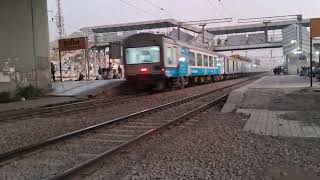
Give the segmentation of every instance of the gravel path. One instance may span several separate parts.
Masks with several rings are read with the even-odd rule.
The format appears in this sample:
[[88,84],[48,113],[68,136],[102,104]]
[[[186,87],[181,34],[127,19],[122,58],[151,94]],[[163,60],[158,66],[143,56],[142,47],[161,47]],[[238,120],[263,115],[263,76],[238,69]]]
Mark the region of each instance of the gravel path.
[[7,122],[0,122],[0,153],[2,153],[21,147],[46,140],[47,139],[53,137],[82,128],[90,126],[121,116],[129,114],[148,108],[156,106],[176,100],[189,96],[215,89],[248,79],[247,77],[242,79],[233,80],[198,86],[180,90],[172,91],[136,98],[131,99],[131,101],[114,106],[112,105],[95,109],[90,109],[66,115],[64,114],[54,117],[43,117],[45,118],[38,117],[21,121],[17,121],[13,123]]
[[293,179],[320,179],[320,139],[295,139],[275,138],[264,136],[259,136],[242,131],[245,121],[245,117],[239,115],[218,113],[212,109],[196,116],[191,121],[202,120],[194,126],[190,126],[184,125],[177,129],[169,130],[162,134],[155,135],[125,149],[104,161],[102,167],[97,167],[86,172],[86,176],[82,176],[83,179],[101,179],[116,180],[121,179],[130,180],[167,179],[169,180],[190,179],[263,179],[268,180]]

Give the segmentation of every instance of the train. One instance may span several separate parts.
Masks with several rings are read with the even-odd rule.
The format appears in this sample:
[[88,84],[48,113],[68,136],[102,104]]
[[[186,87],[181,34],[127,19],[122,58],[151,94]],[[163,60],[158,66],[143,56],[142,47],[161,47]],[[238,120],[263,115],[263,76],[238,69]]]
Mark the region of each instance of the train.
[[191,84],[203,84],[222,80],[231,79],[247,76],[258,71],[257,65],[248,60],[235,57],[228,56],[189,44],[161,34],[141,33],[127,37],[123,42],[123,56],[125,75],[128,83],[138,88],[152,88],[156,90],[161,90],[167,88],[171,88],[184,87]]

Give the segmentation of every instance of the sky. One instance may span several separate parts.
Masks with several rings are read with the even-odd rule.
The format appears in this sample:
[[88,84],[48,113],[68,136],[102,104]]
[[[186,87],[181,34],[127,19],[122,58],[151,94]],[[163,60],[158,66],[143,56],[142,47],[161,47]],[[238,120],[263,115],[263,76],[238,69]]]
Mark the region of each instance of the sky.
[[[233,25],[240,18],[247,18],[271,16],[303,14],[303,18],[320,17],[320,13],[319,9],[320,5],[320,0],[219,0],[194,0],[61,0],[65,24],[68,33],[70,33],[85,26],[102,25],[151,20],[162,18],[175,18],[179,20],[185,21],[218,18],[233,18]],[[57,35],[55,24],[52,20],[56,13],[56,0],[48,0],[48,4],[50,27],[50,35],[51,39],[55,38]],[[123,2],[124,1],[128,2],[138,8],[135,8]]]
[[[233,22],[225,25],[233,25],[237,23],[237,19],[244,18],[269,17],[272,16],[291,15],[302,14],[304,18],[311,18],[320,17],[320,0],[219,0],[193,0],[61,0],[65,26],[68,34],[78,30],[83,27],[99,25],[103,25],[142,21],[148,20],[172,18],[183,21],[224,18],[233,18]],[[50,34],[51,41],[56,39],[57,33],[55,23],[51,21],[55,16],[57,11],[56,4],[56,0],[48,0],[48,10]],[[266,50],[258,53],[253,52],[253,54],[266,55],[270,54],[270,50]],[[280,51],[274,51],[273,54],[280,57],[282,52]],[[217,23],[210,26],[222,26]],[[246,52],[242,52],[243,56]]]

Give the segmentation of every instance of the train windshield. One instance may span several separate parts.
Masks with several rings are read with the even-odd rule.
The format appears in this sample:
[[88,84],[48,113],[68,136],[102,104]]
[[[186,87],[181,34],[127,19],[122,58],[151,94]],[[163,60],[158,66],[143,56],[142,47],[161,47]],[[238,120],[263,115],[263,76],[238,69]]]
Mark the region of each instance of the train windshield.
[[126,48],[125,50],[126,64],[142,64],[155,63],[159,63],[160,61],[160,47],[158,46],[152,46],[150,47],[129,48]]

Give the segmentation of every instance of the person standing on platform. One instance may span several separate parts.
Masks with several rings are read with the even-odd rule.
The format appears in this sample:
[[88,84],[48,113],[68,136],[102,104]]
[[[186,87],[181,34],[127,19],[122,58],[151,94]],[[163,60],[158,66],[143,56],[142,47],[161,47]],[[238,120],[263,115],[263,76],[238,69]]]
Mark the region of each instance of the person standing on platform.
[[276,69],[277,75],[279,75],[281,74],[281,67],[277,67],[277,71]]
[[55,67],[53,63],[51,63],[51,71],[53,82],[55,82],[55,71],[56,73]]
[[121,66],[119,64],[118,69],[119,78],[122,79],[122,72],[123,74]]
[[110,76],[111,70],[110,65],[106,70],[107,75],[107,79],[111,79],[111,74]]
[[113,69],[112,71],[113,77],[112,75],[112,79],[118,79],[118,75],[116,69]]
[[101,75],[102,75],[102,68],[100,66],[98,69],[98,74]]
[[78,81],[83,81],[84,80],[84,76],[81,72],[79,75]]

